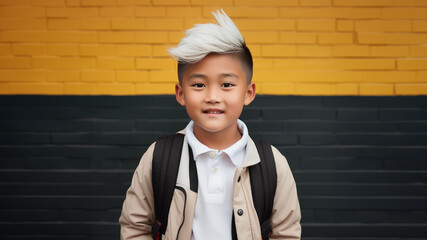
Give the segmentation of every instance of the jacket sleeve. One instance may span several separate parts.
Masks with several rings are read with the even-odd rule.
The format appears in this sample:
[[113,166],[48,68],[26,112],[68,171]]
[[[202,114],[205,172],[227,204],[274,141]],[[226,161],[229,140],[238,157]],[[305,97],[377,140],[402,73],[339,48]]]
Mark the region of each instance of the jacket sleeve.
[[300,239],[301,235],[301,224],[300,226],[301,215],[299,203],[296,186],[292,173],[286,159],[276,148],[272,147],[274,157],[276,162],[277,178],[277,185],[272,213],[271,226],[272,224],[272,233],[270,237],[271,240],[280,239]]
[[132,180],[131,185],[127,191],[125,200],[124,201],[121,214],[119,221],[121,228],[120,236],[122,240],[145,239],[152,239],[151,232],[151,228],[154,217],[154,205],[151,172],[152,158],[155,144],[152,144],[142,157],[139,164],[134,173]]

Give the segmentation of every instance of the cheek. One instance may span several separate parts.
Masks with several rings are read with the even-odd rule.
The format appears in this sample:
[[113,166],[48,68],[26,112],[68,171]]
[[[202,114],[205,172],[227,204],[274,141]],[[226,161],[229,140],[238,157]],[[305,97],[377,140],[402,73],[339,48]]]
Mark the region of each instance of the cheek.
[[187,94],[185,100],[187,112],[191,113],[192,112],[198,111],[198,110],[200,106],[197,96],[196,96],[193,94],[189,94],[188,96]]
[[235,96],[236,98],[236,100],[234,101],[241,103],[239,104],[244,104],[245,101],[247,96],[246,93],[246,91],[241,91]]
[[186,94],[186,98],[185,99],[187,104],[194,105],[198,103],[198,99],[197,94],[192,93],[190,94]]
[[234,109],[238,111],[242,109],[243,109],[244,104],[245,100],[245,96],[241,94],[235,94],[234,96],[230,97],[229,98],[228,105],[229,107]]

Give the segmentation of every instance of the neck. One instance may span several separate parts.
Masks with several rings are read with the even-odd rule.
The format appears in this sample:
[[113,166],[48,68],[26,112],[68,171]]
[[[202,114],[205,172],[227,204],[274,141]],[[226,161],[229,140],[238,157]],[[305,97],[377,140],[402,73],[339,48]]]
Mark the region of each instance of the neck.
[[219,151],[226,149],[231,146],[239,140],[240,140],[242,136],[240,132],[237,127],[237,123],[236,126],[221,132],[209,132],[199,127],[194,126],[193,132],[196,138],[203,144],[212,149],[215,149]]

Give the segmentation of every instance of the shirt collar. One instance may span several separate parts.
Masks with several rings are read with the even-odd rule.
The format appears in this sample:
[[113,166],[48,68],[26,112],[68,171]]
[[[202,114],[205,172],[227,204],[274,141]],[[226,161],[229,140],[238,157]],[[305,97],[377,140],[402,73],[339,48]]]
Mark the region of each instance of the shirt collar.
[[[242,165],[244,155],[248,141],[249,137],[248,130],[244,122],[238,119],[237,122],[237,126],[242,135],[241,139],[236,142],[231,146],[225,149],[218,153],[224,152],[229,156],[234,165],[238,166],[238,167]],[[198,156],[207,152],[214,151],[218,152],[218,150],[210,148],[200,142],[195,136],[193,132],[194,122],[190,121],[185,130],[186,136],[187,141],[191,148],[193,153],[194,159],[196,160]],[[238,156],[243,152],[243,158]]]

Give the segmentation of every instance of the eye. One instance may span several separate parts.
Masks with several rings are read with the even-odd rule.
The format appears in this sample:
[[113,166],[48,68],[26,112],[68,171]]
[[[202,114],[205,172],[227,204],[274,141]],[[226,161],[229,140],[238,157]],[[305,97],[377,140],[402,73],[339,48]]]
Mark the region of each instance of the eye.
[[220,86],[225,88],[229,88],[233,86],[235,86],[231,83],[224,83]]
[[191,87],[199,88],[203,88],[206,86],[204,84],[200,83],[196,83],[190,86],[193,86]]

